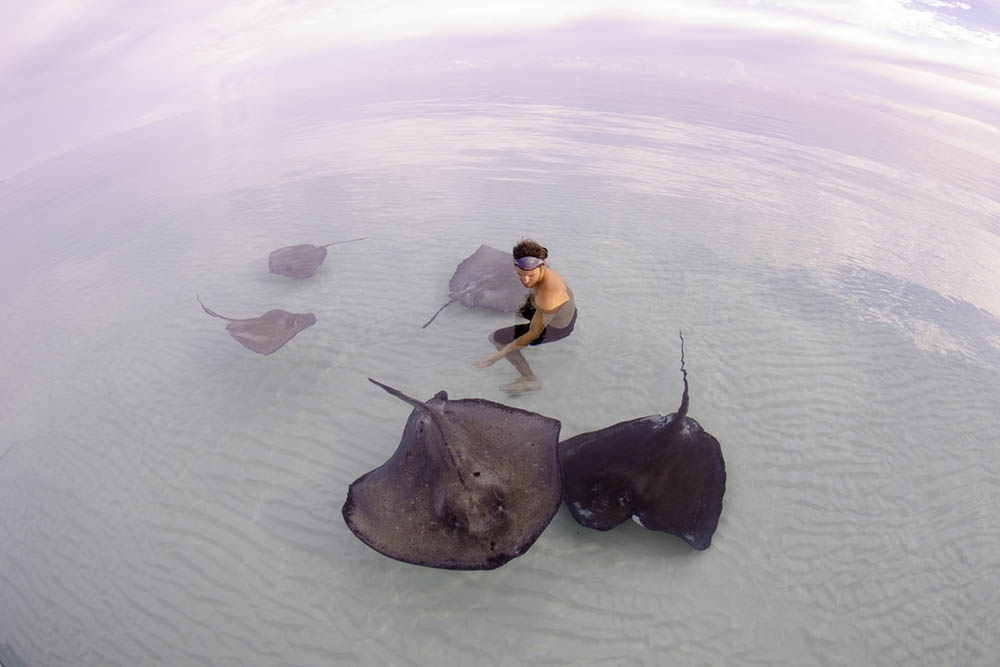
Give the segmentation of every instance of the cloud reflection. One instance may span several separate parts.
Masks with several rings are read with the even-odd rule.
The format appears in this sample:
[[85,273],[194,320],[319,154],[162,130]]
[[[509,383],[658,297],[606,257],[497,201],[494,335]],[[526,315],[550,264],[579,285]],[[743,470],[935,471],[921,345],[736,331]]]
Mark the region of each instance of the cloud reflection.
[[[938,0],[777,0],[685,2],[675,1],[616,3],[605,0],[552,0],[540,3],[515,0],[501,3],[401,2],[354,3],[311,0],[250,0],[208,5],[190,0],[154,4],[133,1],[45,0],[36,4],[11,3],[0,11],[7,37],[0,45],[0,82],[6,95],[0,105],[0,132],[5,148],[0,159],[0,176],[9,175],[45,159],[98,138],[204,106],[238,98],[269,95],[288,89],[442,63],[517,67],[545,55],[568,62],[590,58],[624,67],[670,64],[671,50],[659,48],[677,39],[688,39],[687,60],[701,53],[699,34],[708,36],[706,51],[711,53],[715,31],[737,32],[742,38],[725,42],[730,57],[741,58],[740,48],[756,42],[789,44],[792,37],[838,51],[847,58],[895,58],[909,61],[909,82],[997,106],[1000,41],[996,11],[979,3]],[[621,57],[636,37],[656,46],[637,57]],[[916,80],[923,66],[949,66],[948,73]],[[597,39],[590,43],[565,41],[581,31]],[[491,39],[508,42],[500,53],[490,50]],[[560,52],[557,45],[569,43],[574,49]]]

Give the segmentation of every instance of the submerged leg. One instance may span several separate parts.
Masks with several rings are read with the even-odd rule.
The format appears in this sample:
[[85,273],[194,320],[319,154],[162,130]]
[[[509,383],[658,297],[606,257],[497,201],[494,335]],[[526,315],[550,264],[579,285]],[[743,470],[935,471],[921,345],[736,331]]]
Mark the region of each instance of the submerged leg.
[[[507,354],[505,358],[516,368],[520,375],[519,379],[512,383],[506,384],[501,386],[502,390],[512,393],[520,393],[526,391],[535,391],[541,389],[541,382],[534,374],[520,350],[516,350]],[[489,339],[498,350],[504,348],[506,344],[496,340],[492,333]]]

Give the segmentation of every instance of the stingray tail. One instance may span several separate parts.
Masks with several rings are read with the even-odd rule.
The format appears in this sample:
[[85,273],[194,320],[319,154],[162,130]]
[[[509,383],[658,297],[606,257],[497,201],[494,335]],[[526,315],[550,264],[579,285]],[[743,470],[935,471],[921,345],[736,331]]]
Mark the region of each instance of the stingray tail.
[[[398,390],[375,380],[369,377],[369,381],[383,389],[390,394],[411,405],[429,416],[431,420],[443,434],[442,424],[439,420],[439,415],[426,403],[415,399],[404,394]],[[460,482],[464,485],[464,477],[452,451],[446,440],[442,437],[443,452],[445,459],[445,463],[451,467],[456,473]],[[444,392],[439,392],[434,398],[439,399],[447,400],[447,394]]]
[[433,322],[441,311],[456,300],[453,298],[448,302],[441,307],[421,328],[425,328]]
[[427,410],[427,405],[423,402],[403,394],[401,391],[379,382],[369,377],[369,381],[380,387],[390,394],[419,409],[423,410]]
[[322,247],[327,247],[338,244],[353,242],[363,240],[367,238],[368,237],[360,237],[362,238],[358,238],[349,240],[333,242],[328,244],[326,244]]
[[195,294],[197,299],[199,303],[202,307],[205,312],[212,316],[230,321],[232,321],[231,318],[228,318],[217,313],[206,307],[202,301],[201,302],[200,295]]
[[681,346],[681,364],[680,368],[682,373],[684,388],[681,405],[677,412],[676,423],[682,423],[686,415],[689,404],[689,395],[687,374],[684,361],[684,341],[682,333],[679,331]]

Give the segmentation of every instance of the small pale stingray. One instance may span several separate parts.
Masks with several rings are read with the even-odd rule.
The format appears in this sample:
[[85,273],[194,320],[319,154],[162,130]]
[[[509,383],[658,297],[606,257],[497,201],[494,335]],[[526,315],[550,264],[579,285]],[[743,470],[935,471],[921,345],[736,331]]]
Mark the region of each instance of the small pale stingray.
[[312,313],[297,314],[278,309],[272,310],[257,318],[235,319],[223,316],[206,307],[199,296],[198,300],[205,312],[212,316],[227,320],[229,324],[225,327],[231,336],[248,349],[263,355],[268,355],[279,349],[301,331],[316,323],[316,316]]
[[503,312],[515,312],[524,304],[529,290],[523,286],[518,278],[514,267],[512,254],[482,244],[476,251],[459,264],[449,282],[450,300],[440,308],[422,328],[426,328],[438,315],[443,309],[455,301],[459,301],[468,307],[481,307]]
[[327,253],[326,248],[332,245],[363,240],[367,237],[342,241],[319,246],[307,244],[284,247],[274,251],[270,254],[268,264],[270,272],[295,278],[303,279],[312,276],[316,270],[325,260]]
[[523,554],[534,542],[558,510],[562,496],[557,448],[560,421],[535,413],[480,399],[450,400],[443,390],[425,403],[409,397],[395,389],[371,380],[390,394],[414,406],[395,454],[382,465],[351,483],[343,510],[344,519],[354,534],[372,548],[390,558],[427,567],[466,570],[494,569]]
[[719,442],[687,414],[689,401],[687,375],[684,365],[683,342],[681,337],[681,367],[684,389],[679,411],[666,416],[654,415],[616,424],[598,431],[581,434],[559,443],[564,485],[564,498],[572,514],[581,525],[599,530],[609,530],[631,517],[647,529],[675,534],[699,551],[709,547],[721,513],[726,479],[725,466]]

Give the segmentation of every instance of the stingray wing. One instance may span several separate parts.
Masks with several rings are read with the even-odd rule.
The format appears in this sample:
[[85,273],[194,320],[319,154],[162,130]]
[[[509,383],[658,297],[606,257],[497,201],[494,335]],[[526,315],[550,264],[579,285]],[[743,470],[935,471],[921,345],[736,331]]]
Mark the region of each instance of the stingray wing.
[[351,483],[343,510],[344,519],[354,534],[375,550],[397,560],[430,567],[470,570],[493,569],[526,552],[560,507],[561,489],[557,447],[560,422],[541,415],[481,399],[448,400],[443,392],[422,407],[416,407],[410,415],[397,450],[386,463]]
[[560,456],[563,475],[563,488],[564,498],[571,513],[581,525],[598,530],[609,530],[633,516],[637,477],[641,474],[646,463],[642,445],[651,436],[655,423],[652,417],[646,417],[616,424],[597,431],[581,434],[560,443]]
[[709,547],[721,514],[726,480],[725,466],[720,445],[717,439],[704,431],[695,419],[685,418],[681,430],[665,441],[654,444],[659,451],[656,461],[635,500],[635,517],[647,528],[672,534],[683,539],[696,549],[703,550]]

